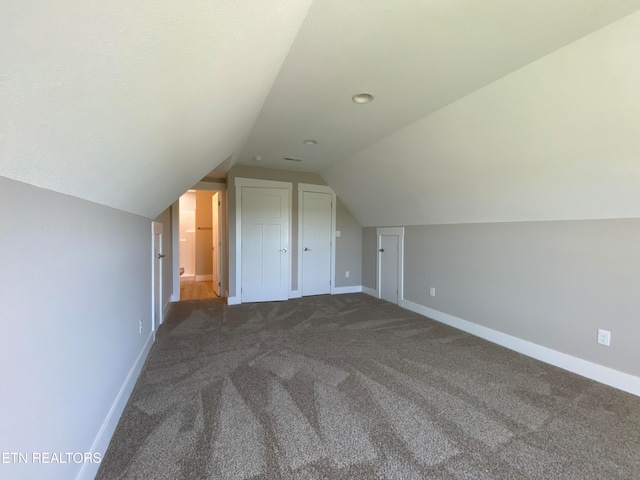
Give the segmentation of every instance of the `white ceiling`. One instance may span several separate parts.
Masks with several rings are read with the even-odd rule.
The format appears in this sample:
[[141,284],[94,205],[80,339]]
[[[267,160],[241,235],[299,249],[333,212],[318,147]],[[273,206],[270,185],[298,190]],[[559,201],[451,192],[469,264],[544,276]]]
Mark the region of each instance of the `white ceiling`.
[[[378,140],[418,120],[523,66],[640,8],[638,0],[435,0],[427,1],[405,0],[318,0],[313,3],[270,92],[247,142],[238,159],[240,163],[316,172],[369,146]],[[372,104],[355,105],[350,97],[357,92],[372,92],[376,98]],[[302,163],[283,162],[282,157],[302,158]],[[320,143],[315,146],[302,145],[304,139],[315,139]],[[263,158],[260,163],[253,160],[255,155]]]
[[[422,142],[439,129],[411,129],[414,124],[450,118],[445,109],[503,83],[500,79],[549,54],[639,9],[640,0],[314,0],[222,0],[167,2],[114,0],[102,3],[79,0],[6,0],[0,18],[0,175],[152,218],[213,169],[216,178],[237,162],[277,168],[321,172],[362,224],[390,223],[395,214],[373,216],[358,197],[368,187],[361,171],[369,169],[372,181],[393,174],[397,190],[441,204],[451,200],[450,193],[436,187],[447,179],[473,176],[473,155],[451,169],[442,155],[431,191],[415,191],[416,164],[429,146]],[[446,210],[436,211],[426,210],[402,221],[411,223],[476,217]],[[377,100],[365,106],[350,102],[353,93],[371,91]],[[484,108],[501,105],[499,91]],[[469,121],[463,112],[448,128]],[[284,156],[304,159],[300,164],[282,162]],[[465,203],[455,196],[452,203],[464,211]],[[319,142],[315,147],[301,144],[308,137]],[[597,82],[580,91],[602,90]],[[400,161],[394,154],[403,150],[408,157]],[[616,82],[607,77],[604,86],[614,88]],[[574,76],[586,70],[575,67]]]
[[148,217],[154,218],[217,165],[240,149],[253,125],[312,0],[193,0],[161,2],[151,0],[88,2],[84,0],[3,0],[0,16],[0,175]]
[[640,218],[640,93],[640,12],[636,12],[516,71],[382,139],[324,170],[321,174],[363,226],[379,226],[627,218]]

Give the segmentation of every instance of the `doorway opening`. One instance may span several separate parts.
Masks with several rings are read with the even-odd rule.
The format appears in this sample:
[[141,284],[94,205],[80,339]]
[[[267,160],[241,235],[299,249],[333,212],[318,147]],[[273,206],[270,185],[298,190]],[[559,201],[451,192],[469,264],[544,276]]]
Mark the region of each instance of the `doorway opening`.
[[377,294],[378,298],[394,303],[399,305],[403,297],[403,283],[404,243],[404,227],[392,227],[390,228],[377,228],[377,246],[378,250],[377,257]]
[[305,184],[300,183],[298,189],[298,289],[301,296],[328,294],[333,293],[335,286],[335,249],[336,223],[336,195],[329,186]]
[[222,268],[224,264],[223,199],[223,192],[216,190],[209,190],[191,189],[181,196],[178,202],[178,253],[179,257],[178,270],[180,289],[180,295],[179,300],[211,299],[223,296],[223,281]]

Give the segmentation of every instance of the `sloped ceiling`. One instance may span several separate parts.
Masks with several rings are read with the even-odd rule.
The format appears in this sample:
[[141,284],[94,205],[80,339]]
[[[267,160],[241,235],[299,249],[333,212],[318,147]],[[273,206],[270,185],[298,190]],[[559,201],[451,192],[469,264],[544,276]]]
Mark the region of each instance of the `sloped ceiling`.
[[5,0],[0,12],[0,175],[48,189],[153,218],[189,188],[243,145],[310,5],[311,0],[223,0],[159,2],[149,0],[90,2],[82,0]]
[[[313,3],[238,161],[251,165],[255,156],[261,157],[260,166],[319,172],[332,164],[368,147],[380,139],[412,123],[518,69],[640,8],[639,0],[612,1],[608,0],[433,0],[427,1],[405,0],[322,0]],[[371,92],[376,98],[372,104],[356,105],[350,99],[357,92]],[[318,144],[311,147],[302,144],[305,139],[318,140]],[[284,156],[302,159],[300,163],[284,162]]]
[[324,170],[322,175],[364,227],[369,226],[620,218],[640,218],[640,48],[640,13],[635,13],[528,65],[402,129]]
[[[637,158],[629,122],[638,124],[637,94],[632,89],[638,61],[631,13],[640,9],[640,0],[430,0],[312,0],[142,2],[24,1],[8,0],[0,18],[0,175],[149,217],[154,217],[213,169],[217,174],[237,163],[320,172],[363,225],[380,225],[548,218],[631,214],[621,208],[621,201],[637,199],[626,187],[637,177],[629,159]],[[377,99],[369,105],[353,105],[351,95],[364,91],[372,92]],[[604,158],[618,166],[602,176]],[[284,156],[302,158],[299,164],[283,163]],[[312,148],[301,143],[307,138],[320,142]],[[606,198],[604,192],[614,185],[617,191]],[[587,192],[596,193],[585,203]]]

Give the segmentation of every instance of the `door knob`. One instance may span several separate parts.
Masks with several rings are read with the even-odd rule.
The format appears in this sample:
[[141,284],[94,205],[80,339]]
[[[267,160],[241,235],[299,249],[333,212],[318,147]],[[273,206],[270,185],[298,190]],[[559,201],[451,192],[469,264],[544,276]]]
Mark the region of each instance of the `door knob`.
[[287,252],[287,248],[284,248],[280,250],[281,252],[286,253]]
[[311,249],[306,247],[305,246],[304,251],[311,251]]
[[158,258],[160,259],[165,257],[165,255],[163,254],[158,254]]
[[379,252],[383,253],[384,252],[384,248],[380,248],[382,249],[379,249]]

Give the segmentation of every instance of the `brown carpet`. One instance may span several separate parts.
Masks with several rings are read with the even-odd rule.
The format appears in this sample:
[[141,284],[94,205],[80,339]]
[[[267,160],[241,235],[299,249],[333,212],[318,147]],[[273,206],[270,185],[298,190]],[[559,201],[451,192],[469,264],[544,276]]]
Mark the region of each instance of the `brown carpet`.
[[640,479],[640,398],[591,381],[521,355],[363,294],[310,297],[283,302],[226,306],[219,300],[176,303],[156,340],[106,454],[97,477],[103,479],[430,479]]

